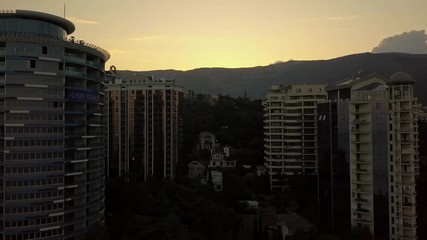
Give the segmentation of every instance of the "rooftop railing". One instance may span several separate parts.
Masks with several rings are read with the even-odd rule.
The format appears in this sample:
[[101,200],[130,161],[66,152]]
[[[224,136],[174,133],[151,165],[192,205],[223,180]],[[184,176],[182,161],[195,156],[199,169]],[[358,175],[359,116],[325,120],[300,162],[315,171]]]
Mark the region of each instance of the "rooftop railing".
[[51,45],[58,45],[66,47],[75,48],[85,51],[98,56],[106,60],[110,59],[110,54],[102,48],[90,43],[88,43],[83,40],[76,40],[73,38],[66,39],[56,38],[51,37],[53,36],[48,35],[32,33],[22,32],[0,32],[0,40],[5,41],[31,42],[34,42]]

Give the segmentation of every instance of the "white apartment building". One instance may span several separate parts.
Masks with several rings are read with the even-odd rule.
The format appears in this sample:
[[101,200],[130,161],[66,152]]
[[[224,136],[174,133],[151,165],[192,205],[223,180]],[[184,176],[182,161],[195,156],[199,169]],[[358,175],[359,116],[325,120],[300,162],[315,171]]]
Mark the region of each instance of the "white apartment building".
[[270,184],[271,188],[283,187],[285,176],[289,175],[304,174],[315,175],[317,170],[317,138],[316,134],[317,102],[326,100],[325,85],[318,84],[314,85],[298,84],[293,85],[284,85],[272,86],[263,103],[264,107],[264,148],[265,164],[268,170],[270,177]]
[[389,91],[390,97],[389,108],[390,112],[389,117],[390,124],[389,129],[389,153],[390,163],[389,168],[390,174],[389,178],[390,184],[389,208],[390,216],[390,232],[391,240],[413,240],[417,239],[416,188],[416,179],[419,173],[418,136],[418,116],[419,106],[413,93],[415,80],[409,75],[403,72],[398,72],[391,76],[389,83],[390,88]]
[[[413,94],[413,85],[414,81],[408,73],[398,72],[391,76],[389,80],[382,79],[375,75],[370,76],[366,79],[355,80],[353,84],[349,82],[351,94],[349,101],[348,113],[350,125],[350,143],[349,147],[350,165],[351,217],[351,228],[368,228],[375,238],[387,236],[392,240],[417,240],[416,207],[416,178],[418,174],[418,132],[417,119],[418,107],[417,100]],[[344,111],[338,114],[346,114]]]
[[221,153],[214,153],[216,154],[212,154],[208,167],[211,168],[232,168],[236,167],[236,160],[228,160],[225,158],[225,154]]

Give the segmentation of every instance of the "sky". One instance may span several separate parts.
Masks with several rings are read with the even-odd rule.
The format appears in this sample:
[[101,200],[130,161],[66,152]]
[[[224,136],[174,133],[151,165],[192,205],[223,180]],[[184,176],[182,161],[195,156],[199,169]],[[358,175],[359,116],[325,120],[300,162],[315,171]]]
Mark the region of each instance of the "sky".
[[82,39],[110,51],[111,57],[106,66],[114,65],[120,70],[152,70],[167,69],[186,70],[204,67],[224,67],[229,68],[263,66],[280,61],[329,59],[355,53],[369,52],[385,38],[414,30],[418,31],[427,29],[426,0],[281,0],[110,0],[0,0],[0,9],[22,9],[40,11],[64,17],[64,3],[66,7],[65,16],[76,25],[76,31],[71,35],[78,39]]

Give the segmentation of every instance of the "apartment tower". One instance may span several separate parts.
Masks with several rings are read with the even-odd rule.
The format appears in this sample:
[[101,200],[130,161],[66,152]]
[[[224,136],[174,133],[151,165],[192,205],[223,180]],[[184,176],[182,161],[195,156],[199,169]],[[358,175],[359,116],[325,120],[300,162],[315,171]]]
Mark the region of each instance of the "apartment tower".
[[183,97],[183,92],[180,86],[173,80],[140,75],[134,75],[122,80],[117,76],[107,76],[110,80],[106,85],[108,96],[108,102],[109,116],[108,120],[109,136],[109,153],[108,176],[119,176],[140,177],[146,180],[150,178],[163,178],[173,180],[176,176],[176,169],[181,147],[182,123],[181,105]]
[[18,10],[14,11],[0,11],[0,178],[0,239],[79,239],[104,220],[104,142],[102,128],[102,115],[104,92],[104,63],[110,56],[105,50],[90,44],[66,37],[75,31],[75,26],[68,20],[53,15],[33,11]]
[[270,183],[271,189],[284,187],[287,176],[303,174],[308,175],[316,175],[317,173],[317,111],[317,102],[326,100],[326,93],[324,89],[325,85],[294,84],[296,85],[288,85],[272,86],[263,102],[264,110],[264,148],[265,164],[268,170],[270,177]]
[[414,96],[414,86],[415,81],[409,74],[402,72],[398,72],[390,77],[389,83],[389,131],[388,135],[389,139],[389,169],[390,173],[389,180],[390,184],[389,189],[390,193],[389,200],[390,204],[389,208],[390,216],[390,239],[395,240],[413,240],[417,239],[416,188],[416,181],[419,174],[418,129],[418,115],[419,107],[417,100]]
[[[407,73],[399,72],[387,79],[375,74],[361,75],[331,84],[326,87],[328,94],[328,102],[319,104],[319,114],[318,125],[328,127],[329,133],[319,130],[319,202],[321,217],[325,218],[325,229],[332,230],[344,222],[342,218],[344,213],[350,212],[351,229],[368,229],[376,239],[416,239],[416,202],[415,181],[418,174],[418,140],[417,117],[418,108],[417,101],[413,94],[413,85],[415,81]],[[345,208],[346,199],[345,194],[350,196],[349,206]],[[344,184],[349,180],[348,189]],[[329,140],[329,144],[320,140]],[[347,173],[344,166],[349,166]]]

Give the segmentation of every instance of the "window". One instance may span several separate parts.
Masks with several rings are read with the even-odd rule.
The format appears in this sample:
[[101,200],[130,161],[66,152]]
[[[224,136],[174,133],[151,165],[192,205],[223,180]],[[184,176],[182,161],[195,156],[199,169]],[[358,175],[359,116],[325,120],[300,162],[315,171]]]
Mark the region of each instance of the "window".
[[47,54],[47,46],[42,46],[42,54]]
[[35,68],[36,66],[36,61],[34,60],[30,60],[30,66],[31,68]]
[[62,71],[63,69],[63,64],[64,63],[60,62],[58,64],[58,70]]

